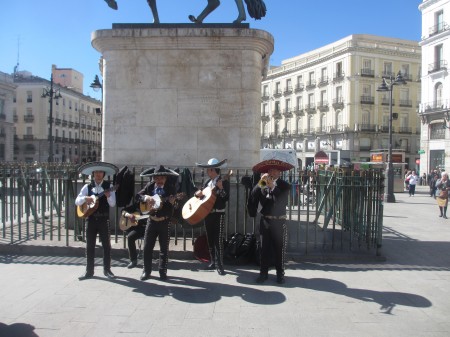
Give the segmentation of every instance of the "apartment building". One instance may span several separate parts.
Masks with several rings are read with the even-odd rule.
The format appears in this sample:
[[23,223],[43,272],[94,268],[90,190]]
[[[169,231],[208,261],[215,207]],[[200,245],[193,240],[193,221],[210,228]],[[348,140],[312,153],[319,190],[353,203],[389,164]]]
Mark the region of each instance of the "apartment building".
[[422,13],[422,38],[419,44],[422,49],[422,103],[419,110],[419,114],[422,123],[420,157],[420,170],[427,173],[436,168],[450,170],[450,160],[446,158],[450,157],[450,133],[449,129],[450,115],[450,82],[448,71],[448,62],[450,58],[450,27],[447,23],[450,19],[450,0],[425,0],[419,5],[419,9]]
[[13,143],[14,129],[12,113],[12,105],[15,87],[12,76],[2,72],[0,72],[0,162],[8,162],[13,160]]
[[303,168],[310,167],[314,161],[314,155],[320,151],[332,151],[346,153],[343,157],[354,162],[370,161],[370,150],[387,150],[389,146],[390,93],[377,91],[383,80],[394,81],[399,71],[406,81],[406,85],[395,85],[393,89],[392,109],[393,113],[392,144],[394,150],[404,152],[407,166],[414,168],[418,158],[420,123],[417,114],[417,108],[420,103],[420,95],[421,51],[418,42],[414,41],[368,35],[352,35],[328,45],[284,61],[280,66],[270,68],[262,82],[261,125],[261,148],[291,148],[295,150]]
[[14,140],[14,160],[30,162],[35,161],[49,161],[50,141],[52,141],[53,155],[53,161],[78,163],[90,161],[100,160],[101,154],[101,134],[102,130],[101,119],[101,102],[96,99],[84,95],[79,91],[53,83],[53,87],[56,94],[52,97],[60,97],[52,99],[52,118],[50,118],[50,100],[48,96],[43,96],[44,92],[49,90],[51,82],[27,72],[19,72],[14,75],[14,83],[17,87],[13,99]]

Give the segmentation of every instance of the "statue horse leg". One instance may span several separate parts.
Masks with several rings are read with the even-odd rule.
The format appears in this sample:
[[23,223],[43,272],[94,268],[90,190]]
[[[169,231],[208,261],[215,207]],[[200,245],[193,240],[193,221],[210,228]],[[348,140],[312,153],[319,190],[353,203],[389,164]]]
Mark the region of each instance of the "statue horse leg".
[[153,22],[153,23],[158,24],[160,23],[159,18],[159,17],[156,4],[156,0],[147,0],[149,6],[152,12],[154,21]]
[[246,13],[243,4],[242,0],[235,0],[238,10],[238,15],[237,19],[232,23],[241,23],[241,22],[246,20]]
[[195,16],[191,15],[189,15],[189,20],[195,23],[202,23],[205,18],[220,5],[220,0],[208,0],[207,6],[205,8],[200,14],[197,18]]

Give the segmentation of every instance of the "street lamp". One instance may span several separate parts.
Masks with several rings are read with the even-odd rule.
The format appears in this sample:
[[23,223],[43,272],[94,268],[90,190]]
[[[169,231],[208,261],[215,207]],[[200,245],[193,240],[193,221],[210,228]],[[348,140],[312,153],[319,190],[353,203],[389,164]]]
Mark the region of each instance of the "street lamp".
[[289,132],[288,131],[286,126],[282,131],[283,143],[283,149],[285,149],[286,145],[286,138]]
[[395,196],[393,191],[394,181],[394,172],[392,158],[392,135],[393,107],[393,88],[395,85],[406,84],[406,82],[403,77],[400,70],[395,78],[391,75],[388,83],[384,77],[382,84],[378,87],[377,91],[382,92],[389,92],[389,126],[388,133],[389,131],[388,163],[385,174],[387,178],[387,191],[385,191],[385,196],[384,198],[386,202],[391,203],[395,203]]
[[48,162],[53,162],[53,137],[52,133],[53,119],[53,100],[56,99],[56,100],[62,97],[60,93],[60,89],[54,90],[53,73],[51,75],[50,84],[50,88],[44,88],[41,96],[42,98],[49,97],[50,110],[49,111],[49,151]]
[[[100,82],[98,75],[95,75],[95,77],[93,81],[90,85],[90,86],[95,92],[99,92],[97,91],[101,90],[101,108],[97,108],[95,112],[96,112],[97,115],[101,115],[103,107],[103,86],[102,82]],[[102,150],[95,145],[96,152],[96,156],[98,156],[98,153]],[[101,124],[103,125],[103,119]]]

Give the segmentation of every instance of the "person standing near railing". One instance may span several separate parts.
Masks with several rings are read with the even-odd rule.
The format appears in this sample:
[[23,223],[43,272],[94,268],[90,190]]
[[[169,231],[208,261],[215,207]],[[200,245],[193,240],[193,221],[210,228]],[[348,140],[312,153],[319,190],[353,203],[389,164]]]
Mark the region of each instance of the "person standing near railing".
[[253,167],[253,171],[263,173],[260,181],[253,189],[251,193],[251,201],[254,206],[259,204],[260,222],[260,228],[259,228],[261,240],[260,273],[255,282],[262,283],[268,279],[269,263],[271,257],[272,249],[275,255],[275,265],[277,277],[277,283],[281,284],[285,283],[285,257],[287,245],[287,240],[286,209],[288,202],[290,188],[290,184],[281,178],[281,172],[291,169],[292,165],[276,159],[272,159],[263,161]]
[[79,171],[83,174],[88,175],[92,175],[93,179],[90,184],[85,184],[81,189],[79,194],[76,199],[75,203],[80,211],[86,219],[86,224],[85,228],[86,236],[86,259],[87,261],[85,273],[79,277],[79,280],[91,279],[94,275],[95,244],[98,233],[99,235],[103,249],[103,261],[104,275],[110,279],[114,279],[115,277],[111,270],[111,249],[109,219],[109,210],[116,205],[115,189],[110,182],[104,180],[106,174],[112,175],[118,172],[118,168],[111,164],[103,162],[92,162],[80,166]]

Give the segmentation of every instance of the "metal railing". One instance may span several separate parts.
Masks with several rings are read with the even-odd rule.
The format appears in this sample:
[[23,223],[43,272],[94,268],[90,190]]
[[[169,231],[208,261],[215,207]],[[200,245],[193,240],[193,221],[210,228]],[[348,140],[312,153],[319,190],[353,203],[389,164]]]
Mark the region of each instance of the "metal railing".
[[[345,251],[371,251],[378,254],[381,243],[383,209],[382,205],[383,185],[383,171],[352,171],[337,170],[311,172],[290,170],[284,174],[284,178],[292,185],[286,210],[288,229],[288,252],[292,254],[308,255],[314,251],[322,253],[324,251],[341,253]],[[33,239],[62,241],[67,246],[84,238],[83,228],[84,220],[76,216],[75,199],[82,186],[87,182],[86,177],[80,178],[75,165],[43,163],[39,164],[0,164],[0,226],[3,241],[14,244]],[[236,169],[230,180],[230,197],[226,213],[226,236],[236,232],[245,233],[258,233],[257,218],[249,217],[245,206],[251,189],[242,183],[244,176],[257,182],[250,169]],[[193,242],[203,231],[202,225],[191,226],[180,217],[172,218],[171,237],[176,244],[181,244],[185,251],[189,240]],[[116,243],[122,240],[124,249],[126,246],[125,234],[119,229],[120,209],[116,207],[110,210],[110,221],[112,237]],[[208,179],[204,170],[197,168],[191,168],[192,178],[196,186],[200,187]],[[148,182],[138,174],[145,168],[135,166],[133,170],[135,177],[135,192],[139,190]],[[112,181],[113,177],[107,177]]]

